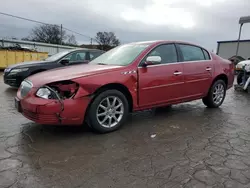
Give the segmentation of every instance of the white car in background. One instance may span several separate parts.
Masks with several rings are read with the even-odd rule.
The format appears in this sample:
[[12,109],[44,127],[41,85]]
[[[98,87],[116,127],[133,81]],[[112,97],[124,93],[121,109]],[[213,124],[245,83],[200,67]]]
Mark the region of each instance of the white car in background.
[[236,65],[236,69],[238,73],[237,79],[237,83],[238,85],[242,84],[244,73],[244,68],[245,70],[248,78],[250,75],[250,60],[245,60],[240,62]]

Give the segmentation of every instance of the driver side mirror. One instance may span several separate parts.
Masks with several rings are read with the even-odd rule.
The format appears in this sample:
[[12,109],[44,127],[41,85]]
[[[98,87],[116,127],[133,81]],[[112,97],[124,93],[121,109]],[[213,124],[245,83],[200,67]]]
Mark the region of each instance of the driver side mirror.
[[147,67],[149,65],[154,65],[162,63],[161,62],[161,57],[159,56],[148,56],[146,60],[143,64],[143,67]]
[[59,62],[63,65],[65,65],[69,64],[69,59],[63,59]]

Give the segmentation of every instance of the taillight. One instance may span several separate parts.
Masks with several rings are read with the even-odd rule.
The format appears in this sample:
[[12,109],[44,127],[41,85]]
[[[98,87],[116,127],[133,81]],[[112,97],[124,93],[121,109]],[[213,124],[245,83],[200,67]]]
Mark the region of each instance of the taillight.
[[233,71],[234,73],[235,69],[235,66],[233,62],[231,65],[232,72]]
[[232,63],[231,62],[230,67],[233,71],[235,68],[234,64]]
[[235,66],[233,62],[231,61],[229,61],[230,65],[228,66],[230,66],[230,70],[232,74],[234,74],[235,68]]

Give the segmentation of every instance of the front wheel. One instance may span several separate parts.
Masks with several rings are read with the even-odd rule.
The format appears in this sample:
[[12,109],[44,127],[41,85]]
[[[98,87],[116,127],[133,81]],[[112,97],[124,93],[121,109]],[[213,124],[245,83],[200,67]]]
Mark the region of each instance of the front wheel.
[[98,132],[103,133],[105,133],[110,132],[118,129],[123,124],[127,117],[128,116],[129,108],[128,102],[124,94],[119,91],[115,90],[108,90],[99,94],[94,100],[91,105],[89,109],[88,116],[88,123],[91,125],[89,126]]
[[203,102],[207,107],[212,108],[218,108],[223,102],[225,98],[226,94],[226,85],[224,81],[222,80],[218,80],[216,81],[215,81],[209,90],[208,95],[202,99]]

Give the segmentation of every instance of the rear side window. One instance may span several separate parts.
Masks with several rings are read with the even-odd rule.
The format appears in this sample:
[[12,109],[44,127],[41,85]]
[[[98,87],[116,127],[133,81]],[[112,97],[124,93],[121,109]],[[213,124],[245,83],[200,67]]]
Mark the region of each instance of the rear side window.
[[204,57],[205,55],[205,60],[210,60],[211,59],[209,53],[205,50],[203,48]]
[[179,46],[183,56],[183,60],[186,61],[194,61],[205,60],[205,59],[202,49],[198,47],[190,45],[179,44]]
[[105,52],[99,51],[92,51],[88,54],[90,54],[90,60],[92,60],[99,56],[103,53]]

